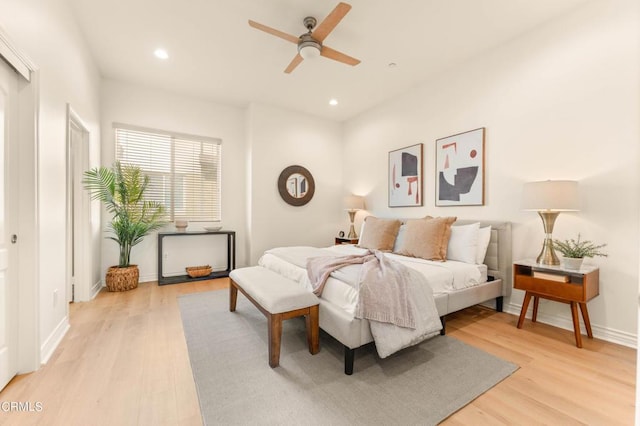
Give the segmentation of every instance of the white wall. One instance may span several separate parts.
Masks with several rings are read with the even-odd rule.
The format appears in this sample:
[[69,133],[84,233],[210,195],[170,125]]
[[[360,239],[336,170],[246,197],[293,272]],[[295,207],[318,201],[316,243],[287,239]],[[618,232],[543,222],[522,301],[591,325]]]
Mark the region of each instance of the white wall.
[[[247,131],[248,149],[251,164],[249,188],[250,208],[249,227],[250,237],[250,264],[256,264],[263,251],[272,247],[298,245],[328,246],[332,244],[343,216],[347,216],[342,207],[342,148],[340,123],[297,112],[259,104],[252,104],[249,109]],[[295,207],[284,202],[278,193],[277,180],[282,170],[291,165],[300,165],[309,170],[315,180],[315,194],[309,203],[303,206]]]
[[[222,221],[224,228],[237,231],[237,266],[255,264],[263,251],[271,247],[285,245],[331,245],[340,223],[348,217],[342,209],[342,160],[341,127],[339,123],[296,112],[253,103],[247,110],[105,79],[102,85],[102,163],[109,166],[114,160],[114,137],[112,125],[116,122],[218,138],[223,140],[223,156]],[[223,241],[217,242],[190,238],[188,243],[180,237],[175,239],[165,238],[163,246],[168,257],[163,260],[164,276],[180,273],[180,266],[198,263],[208,263],[218,266],[215,260],[207,260],[210,251],[217,253],[224,251]],[[277,189],[277,178],[284,167],[294,164],[302,165],[312,173],[316,184],[316,192],[310,203],[302,207],[292,207],[281,199]],[[151,235],[132,250],[132,263],[138,264],[142,281],[157,280],[157,237]],[[118,247],[113,241],[103,240],[103,271],[117,261]],[[184,249],[190,244],[197,247],[195,252]],[[203,224],[191,223],[189,228],[194,229]],[[108,215],[104,215],[104,225],[109,219]],[[166,230],[173,230],[173,225],[167,225]]]
[[[109,167],[114,161],[115,149],[113,122],[222,139],[222,224],[225,229],[236,230],[236,242],[237,266],[246,265],[246,214],[245,181],[246,176],[245,109],[222,105],[194,98],[109,80],[104,80],[102,86],[102,164]],[[140,267],[140,281],[152,281],[157,279],[157,239],[155,234],[146,237],[143,242],[133,248],[130,261]],[[202,260],[193,258],[194,252],[182,250],[179,242],[174,249],[169,250],[169,257],[166,261],[170,268],[176,269],[168,272],[177,272],[180,266],[191,266]],[[110,240],[103,240],[103,276],[107,267],[118,263],[118,245]],[[190,223],[188,230],[200,228],[204,223]],[[210,247],[208,243],[199,242],[195,244],[203,249]],[[105,226],[111,218],[105,214],[103,222]],[[166,230],[174,231],[173,225],[167,225]],[[164,243],[171,244],[175,242],[166,238]],[[195,247],[195,254],[202,250]]]
[[[554,179],[580,180],[582,209],[576,214],[564,213],[558,218],[554,234],[555,238],[570,238],[580,232],[585,238],[608,243],[609,258],[591,261],[601,266],[600,295],[588,304],[595,335],[633,345],[636,334],[636,301],[638,291],[639,185],[639,42],[637,1],[593,1],[571,14],[509,43],[453,68],[402,96],[345,123],[345,159],[357,157],[359,161],[344,161],[344,181],[348,190],[367,195],[367,209],[378,216],[419,217],[427,214],[465,218],[501,219],[513,222],[513,259],[535,257],[540,250],[543,234],[541,222],[535,213],[520,211],[521,186],[527,181]],[[435,208],[435,139],[486,126],[486,206]],[[387,208],[387,151],[424,142],[424,208]],[[540,320],[571,328],[570,312],[565,305],[545,301],[540,303]],[[524,293],[514,290],[510,302],[512,311],[518,312]]]
[[[66,207],[65,203],[66,183],[66,144],[67,102],[82,117],[90,132],[90,156],[92,164],[98,164],[100,151],[99,94],[99,83],[100,77],[66,2],[61,0],[53,0],[45,2],[34,0],[0,0],[0,24],[19,49],[23,50],[34,62],[39,72],[40,99],[38,128],[39,138],[38,169],[39,239],[39,337],[42,360],[46,360],[68,327],[68,305],[65,298],[65,271],[67,259],[65,252],[66,230]],[[99,226],[94,222],[92,229],[94,241],[99,238]],[[88,267],[96,272],[99,259],[92,258]]]

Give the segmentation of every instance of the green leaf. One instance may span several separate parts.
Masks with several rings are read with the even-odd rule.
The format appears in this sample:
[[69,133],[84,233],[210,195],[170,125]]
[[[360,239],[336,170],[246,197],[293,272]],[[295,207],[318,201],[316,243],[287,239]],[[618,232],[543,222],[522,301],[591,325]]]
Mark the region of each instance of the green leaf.
[[607,257],[608,255],[600,250],[606,246],[606,244],[597,245],[588,240],[581,241],[581,237],[579,233],[577,240],[573,239],[561,241],[562,240],[553,240],[553,248],[563,254],[563,256],[570,258],[574,258],[593,257],[598,256]]
[[112,220],[108,226],[109,231],[114,235],[106,237],[120,244],[120,255],[119,266],[129,266],[131,248],[142,241],[150,233],[159,229],[167,223],[164,214],[165,210],[162,204],[144,199],[144,194],[149,183],[149,178],[138,166],[116,162],[111,168],[101,167],[90,169],[84,173],[83,185],[90,194],[93,200],[98,200],[103,203],[106,209],[112,216]]

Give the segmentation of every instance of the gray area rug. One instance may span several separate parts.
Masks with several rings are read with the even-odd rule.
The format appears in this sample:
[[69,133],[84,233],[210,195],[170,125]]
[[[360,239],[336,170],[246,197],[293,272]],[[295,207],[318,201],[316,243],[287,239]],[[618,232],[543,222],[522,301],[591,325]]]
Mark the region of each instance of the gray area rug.
[[266,318],[239,293],[236,313],[228,311],[228,291],[221,290],[180,296],[179,303],[189,354],[204,423],[208,425],[225,424],[327,424],[337,425],[408,424],[437,424],[513,373],[519,367],[447,336],[439,336],[383,359],[378,357],[372,344],[356,350],[354,374],[350,377],[343,373],[343,345],[321,331],[321,352],[313,356],[308,352],[304,319],[296,318],[284,322],[280,366],[272,370],[268,364],[267,331]]

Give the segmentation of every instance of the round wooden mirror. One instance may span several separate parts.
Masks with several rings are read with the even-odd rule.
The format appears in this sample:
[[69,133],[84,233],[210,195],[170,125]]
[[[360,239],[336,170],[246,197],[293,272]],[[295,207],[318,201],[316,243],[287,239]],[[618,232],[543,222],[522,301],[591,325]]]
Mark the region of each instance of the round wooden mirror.
[[283,200],[287,203],[294,206],[301,206],[307,204],[313,197],[315,189],[315,185],[314,180],[311,174],[305,167],[294,165],[286,168],[282,171],[278,179],[278,190]]

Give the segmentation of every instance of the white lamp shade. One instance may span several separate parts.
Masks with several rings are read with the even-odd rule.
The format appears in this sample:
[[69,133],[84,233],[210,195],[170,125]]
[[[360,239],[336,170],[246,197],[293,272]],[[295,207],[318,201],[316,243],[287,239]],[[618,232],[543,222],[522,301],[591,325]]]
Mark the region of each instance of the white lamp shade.
[[344,198],[344,205],[346,210],[360,210],[364,209],[364,197],[355,195],[351,195]]
[[542,211],[579,211],[578,182],[574,181],[560,180],[556,181],[548,180],[547,181],[531,182],[525,183],[523,191],[523,201],[522,206],[523,210]]
[[306,44],[308,45],[302,45],[299,50],[299,54],[303,57],[302,58],[306,60],[315,58],[319,57],[321,52],[317,46],[310,44]]

